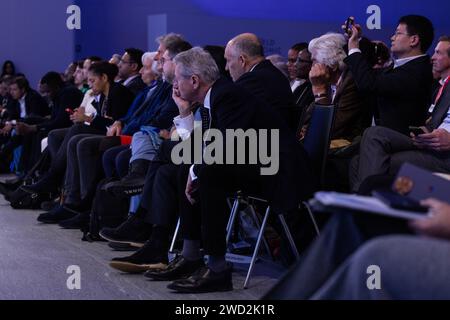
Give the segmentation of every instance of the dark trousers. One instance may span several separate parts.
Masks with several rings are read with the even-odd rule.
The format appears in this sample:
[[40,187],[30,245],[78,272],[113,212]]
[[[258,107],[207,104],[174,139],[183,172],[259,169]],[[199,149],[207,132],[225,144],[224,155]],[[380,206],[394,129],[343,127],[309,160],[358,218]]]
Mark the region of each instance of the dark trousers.
[[334,214],[322,231],[320,236],[310,247],[301,258],[275,286],[265,297],[267,299],[308,299],[317,291],[343,262],[364,243],[370,239],[387,234],[410,233],[406,220],[386,217],[360,212],[354,214],[342,212]]
[[161,145],[156,156],[150,164],[146,177],[140,205],[146,212],[144,220],[150,224],[165,226],[171,225],[176,219],[178,211],[178,186],[177,179],[181,166],[174,165],[171,161],[171,152],[173,148],[177,143],[166,139]]
[[83,134],[79,134],[72,137],[69,142],[67,148],[67,169],[65,183],[66,203],[77,204],[80,200],[89,203],[94,199],[97,184],[103,176],[102,163],[102,154],[99,149],[100,143],[104,137],[103,135]]
[[[67,162],[67,151],[69,143],[71,139],[80,134],[103,134],[104,131],[93,127],[82,124],[76,124],[71,127],[67,129],[60,129],[63,130],[67,130],[67,131],[55,157],[52,159],[52,163],[48,174],[53,180],[62,181],[64,177],[68,163]],[[62,130],[58,135],[58,140],[61,135]],[[53,142],[48,141],[52,144]]]
[[[185,239],[192,240],[202,240],[204,249],[207,255],[221,256],[226,254],[226,227],[228,220],[230,211],[227,202],[227,198],[239,190],[245,191],[252,194],[259,194],[259,186],[261,183],[261,178],[258,166],[246,165],[209,165],[203,167],[198,177],[198,195],[200,202],[198,208],[194,207],[187,201],[186,196],[180,195],[183,199],[180,204],[180,214],[183,233]],[[186,185],[188,173],[179,174],[179,180],[180,190],[184,190]]]
[[118,178],[122,178],[127,175],[129,167],[129,163],[131,156],[131,151],[130,146],[126,145],[119,145],[121,146],[116,146],[109,149],[104,152],[102,159],[103,167],[105,174],[107,178],[117,177]]

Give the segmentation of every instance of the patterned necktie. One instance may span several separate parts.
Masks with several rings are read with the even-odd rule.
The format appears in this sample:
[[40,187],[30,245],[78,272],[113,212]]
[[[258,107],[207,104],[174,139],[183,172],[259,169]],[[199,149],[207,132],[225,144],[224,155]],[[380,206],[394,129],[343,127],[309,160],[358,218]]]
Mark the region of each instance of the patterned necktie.
[[209,109],[208,109],[203,106],[201,106],[200,109],[201,118],[202,122],[202,128],[203,134],[206,130],[210,129],[210,122]]

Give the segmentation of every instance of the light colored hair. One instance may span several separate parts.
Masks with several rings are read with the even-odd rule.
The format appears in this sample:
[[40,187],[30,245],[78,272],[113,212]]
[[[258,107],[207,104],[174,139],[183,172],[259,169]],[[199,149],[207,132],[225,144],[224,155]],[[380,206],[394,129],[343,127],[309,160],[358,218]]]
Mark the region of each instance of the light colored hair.
[[212,84],[213,83],[220,78],[220,73],[216,63],[212,57],[208,52],[203,49],[199,47],[195,47],[191,49],[180,53],[174,58],[174,62],[176,65],[181,67],[181,72],[182,76],[188,78],[195,74],[203,81],[208,84]]
[[342,71],[345,67],[344,59],[348,56],[347,55],[344,49],[346,42],[344,35],[336,33],[328,33],[310,41],[308,49],[317,62],[325,65],[331,68],[338,67],[338,69]]
[[164,47],[168,47],[171,43],[179,41],[184,41],[184,37],[182,35],[173,33],[169,33],[169,34],[164,35],[157,38],[156,41],[159,44],[163,45]]
[[158,71],[158,62],[153,60],[157,54],[157,52],[145,52],[142,57],[142,64],[144,64],[144,60],[145,61],[148,59],[152,59],[152,69],[153,73],[157,75],[158,77],[162,74]]

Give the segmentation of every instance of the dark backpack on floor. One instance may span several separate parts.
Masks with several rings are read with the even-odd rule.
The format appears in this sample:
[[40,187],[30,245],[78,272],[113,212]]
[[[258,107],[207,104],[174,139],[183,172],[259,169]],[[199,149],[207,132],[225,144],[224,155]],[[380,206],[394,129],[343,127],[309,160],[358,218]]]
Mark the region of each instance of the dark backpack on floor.
[[83,240],[88,241],[97,241],[101,240],[99,233],[101,229],[106,227],[115,228],[125,221],[128,215],[129,207],[129,200],[120,199],[107,192],[106,190],[103,190],[103,186],[112,181],[117,181],[113,178],[105,178],[97,186],[96,194],[94,199],[90,217],[89,229],[84,235]]
[[43,202],[52,200],[57,196],[50,193],[31,193],[24,191],[20,186],[16,191],[12,192],[9,198],[10,203],[12,208],[17,209],[40,209]]

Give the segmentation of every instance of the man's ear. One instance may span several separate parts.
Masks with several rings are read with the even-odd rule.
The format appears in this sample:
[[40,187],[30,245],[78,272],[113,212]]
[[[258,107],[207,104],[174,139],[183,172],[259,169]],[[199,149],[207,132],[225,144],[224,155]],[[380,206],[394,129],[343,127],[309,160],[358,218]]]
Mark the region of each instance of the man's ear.
[[410,45],[411,47],[415,47],[420,46],[420,39],[418,35],[412,35],[410,39],[411,39],[410,41]]
[[243,55],[239,55],[238,60],[240,65],[244,68],[247,62],[247,57]]
[[200,84],[200,80],[198,76],[194,74],[194,75],[191,76],[191,81],[192,85],[195,90],[199,88]]

